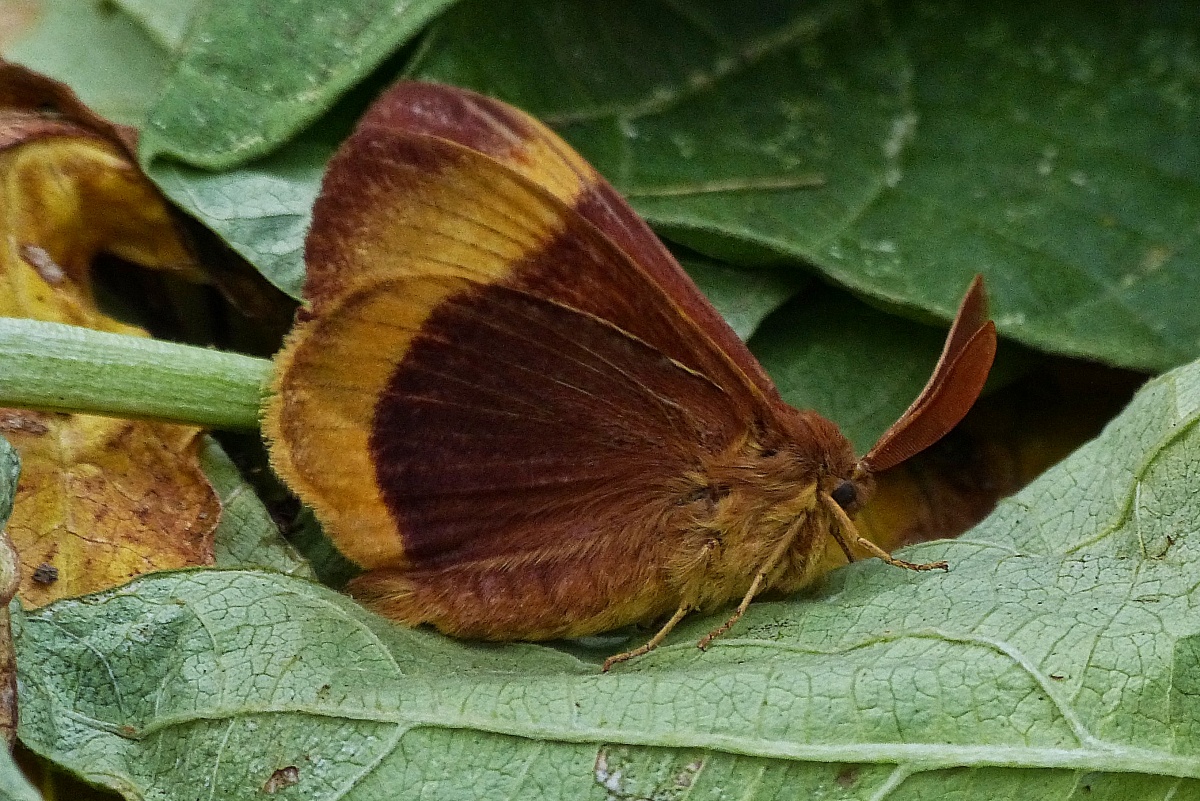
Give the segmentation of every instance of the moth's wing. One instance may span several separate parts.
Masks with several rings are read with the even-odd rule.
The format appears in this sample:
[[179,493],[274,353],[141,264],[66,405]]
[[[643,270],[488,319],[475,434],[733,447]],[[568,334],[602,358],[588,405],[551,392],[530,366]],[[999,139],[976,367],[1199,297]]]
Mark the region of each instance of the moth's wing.
[[448,559],[509,559],[535,551],[547,554],[604,536],[617,536],[635,520],[651,525],[683,497],[704,455],[728,448],[761,411],[762,399],[740,370],[652,277],[575,210],[498,161],[444,139],[364,127],[331,165],[309,237],[308,254],[314,266],[336,261],[343,273],[294,331],[281,355],[264,422],[275,467],[302,499],[313,507],[339,548],[362,566],[429,566]]
[[[778,399],[774,384],[740,339],[707,300],[654,233],[602,176],[551,129],[527,114],[504,103],[464,89],[433,83],[402,81],[385,92],[360,121],[359,130],[375,129],[416,136],[431,136],[450,141],[485,156],[537,185],[582,216],[622,250],[653,283],[666,290],[675,306],[732,362],[740,373],[764,395]],[[324,296],[345,271],[337,259],[314,259],[307,278],[306,294],[311,300]],[[636,318],[608,318],[629,332],[635,330]],[[638,332],[656,346],[654,329]]]
[[740,427],[726,393],[711,382],[602,320],[527,291],[450,276],[428,275],[390,279],[351,293],[321,318],[306,323],[288,345],[268,422],[276,462],[349,556],[366,567],[398,562],[429,567],[443,561],[479,560],[553,550],[577,540],[616,534],[663,514],[663,505],[687,493],[684,479],[707,448],[727,446]]
[[995,355],[997,340],[994,323],[988,319],[987,302],[982,277],[976,275],[961,303],[939,359],[929,380],[918,397],[898,420],[886,431],[863,459],[862,464],[872,471],[885,470],[907,459],[938,441],[962,419],[973,405],[984,385]]

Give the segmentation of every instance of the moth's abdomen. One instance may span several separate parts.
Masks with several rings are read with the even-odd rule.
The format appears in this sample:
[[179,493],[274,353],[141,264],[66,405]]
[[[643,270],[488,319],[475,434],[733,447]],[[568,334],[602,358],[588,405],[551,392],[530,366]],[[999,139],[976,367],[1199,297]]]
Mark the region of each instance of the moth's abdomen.
[[676,609],[677,599],[665,592],[661,568],[647,560],[623,571],[605,571],[597,563],[597,556],[582,557],[523,565],[518,570],[510,566],[473,563],[452,564],[442,568],[405,570],[377,569],[357,578],[348,586],[351,595],[380,614],[409,625],[430,624],[445,634],[471,639],[536,641],[597,634],[635,623],[651,621]]

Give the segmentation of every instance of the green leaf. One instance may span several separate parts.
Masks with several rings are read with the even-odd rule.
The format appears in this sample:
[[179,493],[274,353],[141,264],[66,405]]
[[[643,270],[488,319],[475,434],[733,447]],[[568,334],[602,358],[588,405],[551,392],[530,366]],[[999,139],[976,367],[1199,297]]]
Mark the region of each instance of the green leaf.
[[[994,513],[968,536],[973,539],[979,535],[998,546],[1024,553],[1058,552],[1085,561],[1092,558],[1113,557],[1138,563],[1190,564],[1200,559],[1200,517],[1194,513],[1200,502],[1197,486],[1200,440],[1195,421],[1200,417],[1200,363],[1195,363],[1147,383],[1126,409],[1099,437],[1073,454],[1068,462],[1039,479],[1013,498],[1000,504]],[[1152,603],[1154,598],[1142,598],[1139,603]]]
[[140,144],[146,162],[162,154],[210,169],[224,169],[267,154],[328,111],[342,95],[414,35],[454,0],[342,0],[300,0],[284,4],[248,4],[239,0],[212,0],[191,24],[184,49],[150,116]]
[[[741,264],[803,262],[856,293],[921,317],[951,318],[962,288],[976,271],[986,274],[1001,334],[1040,349],[1150,370],[1162,369],[1200,354],[1200,321],[1188,305],[1200,292],[1193,222],[1200,213],[1200,82],[1196,81],[1197,7],[1138,3],[1114,11],[1081,1],[1030,8],[1017,2],[982,5],[953,0],[920,4],[820,3],[691,4],[686,14],[662,4],[503,1],[462,3],[436,24],[410,73],[490,91],[547,118],[593,161],[663,234],[712,256]],[[212,81],[195,66],[183,66],[149,138],[172,136],[172,148],[210,165],[278,145],[378,62],[319,49],[262,56],[235,37],[217,36],[198,53],[223,65]],[[211,226],[285,291],[298,293],[303,232],[325,162],[350,118],[339,111],[269,158],[218,176],[157,160],[148,167],[173,200]],[[271,93],[306,75],[324,76],[305,115],[284,103],[268,113],[223,83],[236,64],[242,84]],[[229,103],[230,113],[211,113],[208,103]],[[393,76],[385,69],[371,80],[381,84]]]
[[144,577],[120,589],[54,604],[20,620],[21,739],[36,751],[92,781],[140,796],[253,798],[277,775],[296,782],[281,791],[297,798],[717,798],[834,797],[849,798],[1191,798],[1200,791],[1200,495],[1194,491],[1200,455],[1200,368],[1199,362],[1152,381],[1101,437],[1047,473],[962,539],[915,548],[914,558],[950,560],[950,573],[913,574],[869,560],[838,571],[806,597],[754,604],[737,628],[702,654],[694,641],[721,617],[691,621],[650,655],[600,675],[598,653],[532,645],[483,646],[394,626],[321,586],[270,572],[197,570]]
[[277,525],[260,499],[216,441],[209,437],[205,439],[200,455],[201,466],[221,501],[221,518],[214,535],[215,565],[222,568],[264,568],[305,578],[314,578],[314,573],[306,561],[281,535]]
[[196,14],[204,9],[205,4],[200,0],[113,0],[122,8],[141,24],[147,33],[162,47],[172,53],[178,52],[183,44],[189,25]]
[[681,264],[699,288],[743,341],[756,331],[764,319],[797,293],[803,285],[803,278],[772,270],[756,270],[738,269],[724,263],[689,254],[679,257]]
[[[438,22],[412,73],[478,88],[514,102],[551,122],[605,174],[661,232],[700,251],[737,262],[786,257],[811,263],[834,281],[865,295],[950,319],[961,289],[976,271],[987,275],[1000,333],[1038,348],[1140,368],[1161,369],[1200,355],[1200,322],[1191,305],[1200,294],[1200,247],[1193,233],[1200,205],[1200,8],[1192,4],[1126,4],[1118,9],[1087,2],[978,4],[955,0],[920,3],[691,3],[686,10],[669,4],[545,2],[509,1],[462,3]],[[779,188],[813,173],[825,177],[821,188]]]
[[817,287],[790,302],[761,327],[749,344],[786,401],[798,408],[813,409],[835,422],[860,454],[865,452],[916,398],[927,381],[941,351],[946,334],[944,329],[927,326],[884,313],[829,287]]
[[4,526],[11,514],[16,493],[20,470],[20,459],[18,453],[4,437],[0,435],[0,529]]
[[42,801],[42,797],[20,770],[7,747],[0,746],[0,801]]
[[175,204],[213,230],[236,252],[256,267],[273,285],[299,300],[304,277],[303,244],[326,164],[341,140],[347,136],[366,103],[355,93],[332,113],[274,154],[228,172],[214,173],[164,158],[142,163],[148,175]]
[[135,20],[109,4],[92,0],[48,0],[36,5],[40,12],[38,19],[22,36],[3,48],[2,56],[68,84],[91,109],[117,123],[141,125],[171,67],[170,54],[153,41]]
[[[748,342],[752,351],[774,380],[783,398],[796,408],[813,409],[837,424],[861,455],[901,416],[920,393],[938,360],[946,337],[945,327],[926,325],[887,313],[828,286],[815,284],[771,314]],[[984,394],[1011,382],[1045,359],[1013,343],[1001,343]]]

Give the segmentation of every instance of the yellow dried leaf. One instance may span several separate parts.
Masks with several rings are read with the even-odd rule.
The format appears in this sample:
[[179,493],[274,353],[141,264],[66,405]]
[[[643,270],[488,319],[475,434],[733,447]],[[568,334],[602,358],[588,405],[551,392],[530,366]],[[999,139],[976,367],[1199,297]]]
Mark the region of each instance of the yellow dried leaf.
[[[23,467],[9,529],[21,561],[20,599],[33,606],[115,585],[147,571],[212,563],[212,534],[220,514],[220,502],[198,465],[199,428],[73,415],[0,409],[0,431],[21,454]],[[0,315],[63,322],[101,330],[146,336],[145,331],[105,316],[96,305],[89,276],[92,261],[104,252],[150,268],[199,273],[166,202],[141,172],[132,156],[130,133],[91,114],[64,86],[0,61]]]
[[103,251],[140,265],[187,271],[192,266],[163,198],[135,166],[114,145],[87,137],[56,135],[33,140],[0,150],[0,228],[5,234],[0,255],[0,315],[54,321],[127,334],[145,333],[102,315],[94,303],[89,272],[93,259]]
[[22,568],[21,599],[34,607],[56,599],[99,590],[153,570],[208,564],[212,557],[211,531],[220,514],[220,504],[197,463],[198,431],[190,427],[31,411],[0,410],[0,431],[22,454],[22,472],[8,529],[20,553]]

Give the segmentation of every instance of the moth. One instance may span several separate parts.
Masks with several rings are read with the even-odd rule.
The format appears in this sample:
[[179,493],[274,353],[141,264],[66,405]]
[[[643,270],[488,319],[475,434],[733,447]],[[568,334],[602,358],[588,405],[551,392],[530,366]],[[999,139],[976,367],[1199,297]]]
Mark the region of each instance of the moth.
[[609,658],[603,668],[652,650],[689,613],[738,604],[726,621],[699,642],[701,648],[734,625],[760,592],[790,593],[806,586],[830,540],[851,559],[865,553],[914,571],[947,566],[900,561],[856,533],[851,517],[872,493],[873,477],[936,442],[966,414],[983,386],[997,345],[979,276],[971,283],[928,386],[862,459],[830,420],[785,404],[766,373],[642,220],[598,173],[550,129],[519,110],[467,90],[428,83],[402,81],[377,100],[329,164],[306,243],[305,307],[279,356],[263,423],[275,470],[315,513],[339,550],[367,571],[348,586],[351,595],[386,616],[409,625],[431,624],[448,635],[483,640],[566,639],[665,619],[648,643]]

